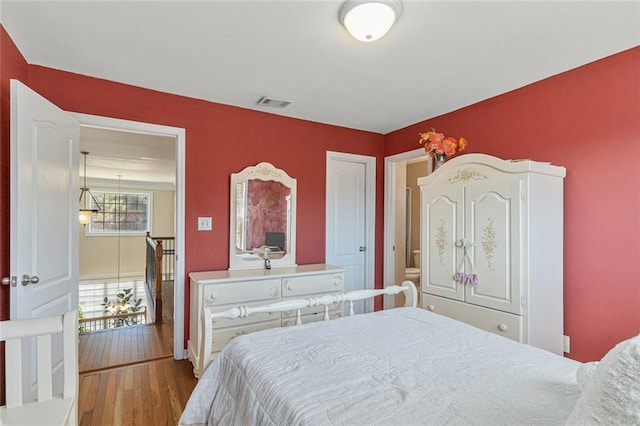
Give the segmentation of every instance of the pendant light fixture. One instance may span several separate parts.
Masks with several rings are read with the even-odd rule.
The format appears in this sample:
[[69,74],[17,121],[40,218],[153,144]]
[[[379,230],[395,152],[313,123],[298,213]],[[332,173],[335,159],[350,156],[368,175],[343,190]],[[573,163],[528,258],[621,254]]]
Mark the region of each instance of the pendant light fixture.
[[90,153],[86,151],[81,151],[81,153],[84,157],[84,169],[83,186],[80,188],[81,192],[79,200],[80,207],[79,212],[79,218],[80,224],[86,226],[90,222],[92,214],[99,211],[99,206],[97,202],[87,186],[86,181],[87,174],[86,173],[86,156]]
[[394,23],[400,16],[402,12],[402,3],[398,0],[347,0],[342,6],[339,12],[339,19],[341,23],[353,37],[360,41],[369,42],[377,40],[385,35]]

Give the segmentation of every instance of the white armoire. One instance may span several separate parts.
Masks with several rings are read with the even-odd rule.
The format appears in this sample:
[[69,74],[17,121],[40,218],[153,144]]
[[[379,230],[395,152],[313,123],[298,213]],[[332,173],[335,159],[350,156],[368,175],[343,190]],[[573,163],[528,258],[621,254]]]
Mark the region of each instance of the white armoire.
[[431,174],[417,180],[421,191],[422,307],[521,342],[545,349],[558,354],[563,354],[563,180],[566,168],[528,160],[504,160],[484,154],[466,154],[450,160]]

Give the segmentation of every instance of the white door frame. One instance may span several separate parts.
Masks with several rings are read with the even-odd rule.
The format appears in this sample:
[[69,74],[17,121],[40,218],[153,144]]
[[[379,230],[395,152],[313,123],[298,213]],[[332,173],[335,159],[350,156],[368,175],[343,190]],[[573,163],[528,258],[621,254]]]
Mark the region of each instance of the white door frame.
[[[394,249],[396,213],[394,203],[396,196],[396,167],[398,162],[402,162],[426,156],[426,154],[423,148],[418,148],[413,150],[385,157],[384,210],[384,239],[383,260],[384,274],[383,281],[385,286],[396,284],[395,281],[395,258]],[[394,297],[390,296],[384,296],[384,309],[394,308]],[[432,162],[427,160],[428,168],[428,175],[432,170]]]
[[[370,248],[365,251],[365,288],[372,289],[375,287],[375,208],[376,186],[376,158],[369,156],[339,152],[327,151],[326,160],[326,165],[327,175],[325,181],[325,187],[330,178],[328,174],[330,161],[342,161],[364,163],[365,168],[365,247]],[[365,312],[373,312],[373,300],[368,298],[365,302]],[[331,207],[328,195],[326,194],[326,212]],[[325,226],[325,242],[327,239],[327,226]],[[325,246],[325,259],[327,255],[326,246]]]
[[184,346],[184,311],[185,289],[184,281],[185,271],[185,258],[184,254],[185,238],[185,180],[186,132],[184,128],[180,128],[162,125],[77,113],[72,114],[79,119],[81,125],[129,131],[133,132],[175,137],[176,143],[175,151],[176,157],[175,204],[175,252],[174,275],[174,326],[173,357],[178,360],[187,358],[188,353]]

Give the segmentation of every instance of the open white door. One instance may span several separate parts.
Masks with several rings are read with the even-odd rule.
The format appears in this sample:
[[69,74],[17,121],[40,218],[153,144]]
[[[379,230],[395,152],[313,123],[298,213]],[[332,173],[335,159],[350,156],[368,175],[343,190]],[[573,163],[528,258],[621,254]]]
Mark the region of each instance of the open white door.
[[[18,319],[57,315],[78,307],[78,207],[79,185],[78,180],[79,124],[78,120],[51,103],[17,80],[11,80],[11,111],[10,256],[11,287],[10,292],[10,319]],[[25,376],[30,382],[24,384],[25,395],[29,394],[35,382],[35,362],[31,344],[23,348]]]

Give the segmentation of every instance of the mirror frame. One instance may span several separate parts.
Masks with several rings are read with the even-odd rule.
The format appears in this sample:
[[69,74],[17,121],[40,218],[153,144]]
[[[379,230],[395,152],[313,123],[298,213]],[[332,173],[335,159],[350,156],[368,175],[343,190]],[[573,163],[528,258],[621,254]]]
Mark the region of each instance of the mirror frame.
[[239,256],[236,247],[236,211],[237,207],[236,198],[236,185],[252,179],[258,179],[264,181],[274,181],[279,182],[286,186],[290,189],[291,203],[291,212],[290,214],[291,222],[288,226],[287,244],[288,252],[280,258],[276,259],[270,259],[271,267],[296,266],[296,230],[297,180],[291,177],[284,171],[275,167],[271,164],[267,162],[261,162],[254,166],[249,166],[238,173],[232,173],[230,181],[230,210],[229,214],[230,218],[229,241],[229,270],[256,269],[263,269],[265,263],[262,258],[252,259],[246,259]]

